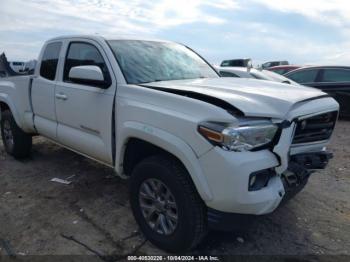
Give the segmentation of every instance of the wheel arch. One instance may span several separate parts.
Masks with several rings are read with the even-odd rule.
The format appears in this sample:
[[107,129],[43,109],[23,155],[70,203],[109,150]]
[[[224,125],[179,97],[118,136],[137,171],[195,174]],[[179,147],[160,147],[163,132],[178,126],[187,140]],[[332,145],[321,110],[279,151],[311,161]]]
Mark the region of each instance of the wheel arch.
[[7,99],[7,96],[5,96],[0,93],[0,119],[1,121],[2,114],[5,110],[9,110],[12,114],[15,120],[16,124],[20,127],[22,126],[20,120],[19,122],[19,117],[15,108],[13,104],[10,100]]
[[3,103],[0,99],[0,111],[2,112],[6,110],[10,110],[10,108],[4,101]]
[[213,197],[206,179],[199,164],[198,159],[195,153],[187,143],[181,139],[161,129],[145,125],[146,124],[135,122],[124,123],[121,134],[119,133],[117,146],[116,159],[116,171],[123,176],[128,176],[132,172],[132,168],[139,162],[146,157],[160,153],[167,154],[175,158],[186,168],[199,194],[204,201],[210,201]]

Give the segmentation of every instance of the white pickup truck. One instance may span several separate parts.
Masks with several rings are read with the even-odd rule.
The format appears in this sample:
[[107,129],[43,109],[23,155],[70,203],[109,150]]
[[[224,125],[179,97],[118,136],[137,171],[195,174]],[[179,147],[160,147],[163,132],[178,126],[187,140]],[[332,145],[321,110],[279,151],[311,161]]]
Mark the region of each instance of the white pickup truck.
[[252,79],[222,78],[204,59],[187,47],[169,41],[125,38],[108,39],[97,36],[71,36],[55,38],[46,42],[40,54],[34,75],[4,78],[0,82],[1,130],[6,152],[18,159],[30,155],[33,135],[41,135],[61,145],[113,168],[118,176],[130,178],[130,201],[134,216],[145,236],[158,247],[172,252],[191,249],[196,246],[210,228],[229,229],[235,225],[236,214],[262,215],[274,211],[281,203],[295,195],[306,183],[312,170],[325,168],[331,155],[326,149],[337,119],[339,106],[335,100],[317,89]]

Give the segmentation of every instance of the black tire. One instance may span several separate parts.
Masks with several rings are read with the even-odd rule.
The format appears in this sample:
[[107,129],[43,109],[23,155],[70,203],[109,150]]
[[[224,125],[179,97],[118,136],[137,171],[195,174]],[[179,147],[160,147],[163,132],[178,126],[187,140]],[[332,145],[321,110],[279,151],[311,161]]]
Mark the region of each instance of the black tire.
[[[1,133],[2,139],[6,152],[11,155],[17,159],[21,159],[29,156],[31,151],[32,143],[32,136],[24,132],[19,128],[14,119],[12,113],[8,110],[2,112],[1,119]],[[10,141],[8,138],[9,130],[12,138]]]
[[[207,232],[207,212],[206,207],[196,190],[194,185],[187,171],[181,163],[170,156],[162,155],[157,155],[145,159],[138,164],[133,170],[130,183],[130,201],[133,214],[143,233],[149,241],[158,247],[169,252],[178,252],[190,250],[197,246],[201,241]],[[177,207],[177,225],[174,230],[170,235],[161,234],[153,229],[148,223],[142,212],[139,199],[141,186],[145,182],[154,179],[159,181],[169,189],[173,196]]]

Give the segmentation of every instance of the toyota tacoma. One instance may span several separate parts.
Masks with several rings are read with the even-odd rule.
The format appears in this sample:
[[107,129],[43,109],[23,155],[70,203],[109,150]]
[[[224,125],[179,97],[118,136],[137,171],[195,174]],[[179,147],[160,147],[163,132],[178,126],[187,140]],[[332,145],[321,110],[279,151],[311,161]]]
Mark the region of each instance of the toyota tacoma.
[[130,179],[130,201],[133,214],[141,230],[150,241],[162,249],[173,252],[188,250],[195,247],[211,228],[228,229],[235,225],[234,216],[238,214],[261,215],[273,212],[279,205],[292,197],[304,187],[313,170],[325,168],[332,155],[326,149],[338,117],[338,103],[328,95],[316,89],[261,80],[229,78],[220,77],[213,67],[190,48],[177,43],[155,39],[111,38],[80,35],[54,38],[44,44],[33,75],[1,78],[0,85],[1,127],[3,143],[7,153],[18,159],[30,155],[33,135],[41,135],[58,144],[113,168],[118,176]]

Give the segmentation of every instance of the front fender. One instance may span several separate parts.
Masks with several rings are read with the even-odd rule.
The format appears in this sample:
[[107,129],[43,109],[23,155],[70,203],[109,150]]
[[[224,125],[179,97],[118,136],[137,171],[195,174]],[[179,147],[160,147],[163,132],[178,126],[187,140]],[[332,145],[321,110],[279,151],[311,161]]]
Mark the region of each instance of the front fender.
[[180,138],[173,135],[161,129],[142,123],[131,121],[123,122],[123,126],[117,130],[116,162],[116,172],[119,174],[123,174],[123,170],[122,165],[124,156],[125,146],[130,138],[137,138],[143,140],[161,148],[178,158],[186,168],[190,175],[196,187],[198,192],[204,201],[210,201],[213,197],[208,184],[207,180],[204,175],[201,167],[195,153],[191,147]]

